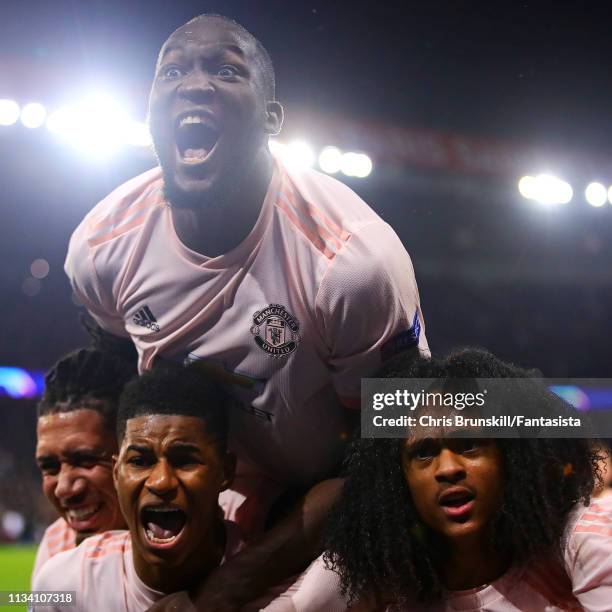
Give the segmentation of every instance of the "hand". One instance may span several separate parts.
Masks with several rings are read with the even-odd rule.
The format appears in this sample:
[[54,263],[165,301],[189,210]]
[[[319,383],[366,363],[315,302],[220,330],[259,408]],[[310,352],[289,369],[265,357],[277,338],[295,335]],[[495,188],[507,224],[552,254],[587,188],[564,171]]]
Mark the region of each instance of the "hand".
[[147,612],[196,612],[194,605],[186,591],[181,591],[169,595],[160,600],[147,610]]

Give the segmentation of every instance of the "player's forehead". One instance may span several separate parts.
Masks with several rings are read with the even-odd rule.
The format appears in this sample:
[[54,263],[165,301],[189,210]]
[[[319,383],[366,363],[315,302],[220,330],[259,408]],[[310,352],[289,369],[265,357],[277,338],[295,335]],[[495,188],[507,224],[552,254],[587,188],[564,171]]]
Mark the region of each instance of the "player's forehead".
[[194,449],[205,450],[211,446],[211,440],[207,433],[205,420],[199,417],[176,414],[148,414],[127,419],[123,443],[123,447],[135,446],[145,448],[154,452],[163,452],[176,445],[188,445]]
[[158,64],[168,55],[189,51],[194,52],[199,51],[209,53],[221,52],[227,50],[241,56],[248,61],[253,59],[255,50],[251,39],[232,23],[216,17],[203,17],[182,26],[172,33],[161,48],[158,60]]
[[54,412],[40,416],[37,423],[37,435],[39,443],[52,440],[58,442],[71,440],[75,437],[89,440],[93,438],[102,440],[107,437],[103,415],[96,410],[84,408],[74,410]]

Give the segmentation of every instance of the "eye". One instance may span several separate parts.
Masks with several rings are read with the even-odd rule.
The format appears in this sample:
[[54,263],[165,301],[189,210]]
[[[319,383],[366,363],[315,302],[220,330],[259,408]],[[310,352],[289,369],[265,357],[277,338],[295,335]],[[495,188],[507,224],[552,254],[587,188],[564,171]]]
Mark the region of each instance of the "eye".
[[183,76],[185,73],[183,70],[176,66],[169,66],[163,70],[163,77],[170,80],[177,79]]
[[143,455],[133,455],[135,456],[128,457],[126,461],[127,464],[137,467],[147,467],[153,464],[153,462],[150,458]]
[[234,66],[228,65],[223,65],[217,70],[217,75],[223,78],[232,78],[238,75],[238,70]]
[[50,476],[57,475],[59,472],[60,464],[53,462],[45,462],[40,464],[39,463],[39,468],[43,476]]
[[457,439],[457,451],[466,454],[466,453],[471,454],[478,452],[482,447],[484,445],[484,441],[479,439],[464,438],[462,439]]
[[183,456],[177,456],[172,459],[172,465],[177,468],[185,468],[198,465],[201,463],[199,460],[194,457],[189,455]]
[[439,452],[439,445],[434,439],[427,439],[415,445],[409,452],[410,459],[415,459],[419,461],[427,461],[436,456]]

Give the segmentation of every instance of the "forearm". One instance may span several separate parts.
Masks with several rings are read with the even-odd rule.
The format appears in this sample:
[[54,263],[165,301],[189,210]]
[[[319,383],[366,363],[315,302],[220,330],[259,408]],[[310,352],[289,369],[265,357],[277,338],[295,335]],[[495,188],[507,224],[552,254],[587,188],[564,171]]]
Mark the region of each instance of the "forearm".
[[207,580],[197,598],[198,610],[210,610],[211,582],[228,578],[232,589],[232,596],[236,609],[262,595],[269,589],[304,570],[322,551],[322,537],[327,517],[341,491],[343,480],[338,478],[324,481],[314,486],[302,499],[288,516],[229,561],[211,576],[214,581]]

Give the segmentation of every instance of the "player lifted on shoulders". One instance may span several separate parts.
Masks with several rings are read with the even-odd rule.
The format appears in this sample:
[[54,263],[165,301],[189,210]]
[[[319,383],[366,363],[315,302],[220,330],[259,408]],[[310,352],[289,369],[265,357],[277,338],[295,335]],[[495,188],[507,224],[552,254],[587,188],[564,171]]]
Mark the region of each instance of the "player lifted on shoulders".
[[[159,355],[176,361],[197,361],[224,381],[236,400],[230,415],[231,445],[239,460],[234,488],[222,495],[225,512],[252,535],[260,531],[271,504],[286,487],[308,488],[336,473],[353,419],[345,407],[358,405],[360,378],[376,370],[384,358],[402,350],[428,351],[411,260],[393,230],[344,184],[312,170],[294,171],[270,154],[267,137],[280,131],[284,111],[275,98],[274,70],[267,51],[247,30],[223,16],[199,16],[174,32],[160,50],[150,101],[150,126],[160,166],[122,185],[88,214],[71,238],[66,266],[73,288],[99,325],[109,333],[131,338],[139,351],[141,369],[148,369]],[[283,551],[295,543],[286,571],[295,572],[311,560],[313,534],[295,533],[295,525],[281,538]],[[238,603],[249,599],[228,576],[219,590]],[[255,579],[267,565],[253,557],[249,576]]]

